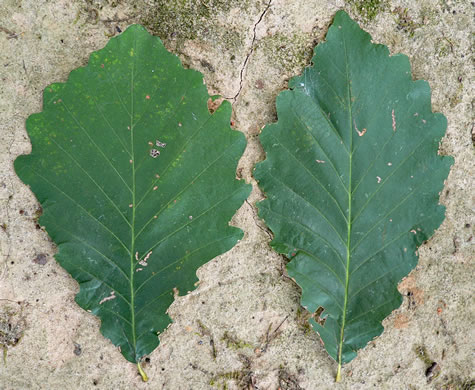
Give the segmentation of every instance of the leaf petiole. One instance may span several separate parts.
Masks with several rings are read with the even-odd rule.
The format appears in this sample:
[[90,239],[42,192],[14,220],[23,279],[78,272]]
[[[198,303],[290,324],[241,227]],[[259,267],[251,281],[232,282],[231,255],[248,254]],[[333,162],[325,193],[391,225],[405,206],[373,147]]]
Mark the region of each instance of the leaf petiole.
[[148,377],[147,375],[142,368],[140,362],[137,363],[138,370],[141,376],[143,381],[146,382],[148,381]]
[[338,368],[335,380],[336,383],[337,381],[337,383],[341,381],[341,361],[338,365]]

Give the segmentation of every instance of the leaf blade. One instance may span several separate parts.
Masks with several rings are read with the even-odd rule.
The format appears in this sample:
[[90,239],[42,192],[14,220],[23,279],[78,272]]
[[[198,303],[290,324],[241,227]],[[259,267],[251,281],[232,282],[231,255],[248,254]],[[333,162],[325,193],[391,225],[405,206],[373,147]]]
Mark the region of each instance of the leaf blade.
[[67,82],[50,85],[44,92],[43,112],[28,117],[27,127],[32,143],[32,154],[16,158],[15,169],[19,177],[32,188],[43,208],[40,222],[58,246],[57,260],[81,285],[75,300],[80,306],[101,318],[101,332],[120,348],[125,358],[136,363],[159,344],[157,332],[162,332],[171,321],[166,312],[174,297],[174,288],[185,292],[194,289],[197,268],[207,261],[228,250],[242,237],[242,231],[229,225],[229,220],[250,192],[250,186],[235,180],[236,165],[246,145],[244,135],[229,128],[231,106],[225,101],[212,116],[207,109],[208,94],[200,72],[184,69],[176,56],[166,51],[159,38],[150,36],[142,26],[134,25],[116,38],[111,39],[105,48],[91,54],[88,66],[72,71]]
[[259,214],[274,233],[273,248],[292,259],[286,269],[302,289],[302,305],[313,313],[320,307],[325,308],[318,321],[311,319],[311,324],[320,335],[328,352],[340,365],[354,359],[357,350],[383,331],[381,321],[402,302],[396,285],[417,263],[416,249],[440,224],[444,217],[444,208],[438,204],[438,196],[453,159],[437,155],[438,143],[445,132],[446,122],[444,115],[431,113],[430,90],[425,81],[412,81],[409,63],[405,55],[390,56],[386,46],[371,44],[371,37],[341,10],[336,15],[325,42],[316,47],[312,66],[305,69],[302,76],[295,77],[288,83],[291,90],[282,92],[276,100],[278,122],[267,126],[260,135],[267,159],[257,165],[254,175],[267,198],[258,204]]

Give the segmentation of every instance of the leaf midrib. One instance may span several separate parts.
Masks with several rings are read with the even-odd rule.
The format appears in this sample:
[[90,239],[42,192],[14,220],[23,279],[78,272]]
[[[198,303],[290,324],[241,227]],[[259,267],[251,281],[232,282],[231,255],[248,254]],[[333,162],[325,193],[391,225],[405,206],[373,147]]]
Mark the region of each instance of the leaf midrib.
[[345,55],[346,75],[347,94],[348,126],[350,138],[349,147],[349,159],[348,188],[347,192],[348,194],[348,214],[346,222],[347,222],[347,240],[346,247],[347,251],[344,300],[342,320],[338,353],[338,368],[336,381],[340,381],[340,375],[342,363],[342,353],[348,300],[348,295],[350,274],[351,242],[352,212],[352,167],[353,145],[353,126],[352,103],[352,93],[349,75],[347,50],[345,38],[343,39],[344,51]]
[[132,160],[132,211],[131,234],[130,261],[130,291],[131,297],[130,301],[131,315],[132,339],[134,358],[137,362],[136,351],[136,340],[135,317],[135,300],[134,281],[135,265],[134,261],[135,243],[135,224],[136,202],[136,189],[135,166],[134,134],[134,125],[133,121],[134,115],[134,75],[137,55],[136,50],[136,35],[134,35],[134,42],[133,55],[134,57],[132,63],[130,93],[131,104],[130,117],[130,136]]

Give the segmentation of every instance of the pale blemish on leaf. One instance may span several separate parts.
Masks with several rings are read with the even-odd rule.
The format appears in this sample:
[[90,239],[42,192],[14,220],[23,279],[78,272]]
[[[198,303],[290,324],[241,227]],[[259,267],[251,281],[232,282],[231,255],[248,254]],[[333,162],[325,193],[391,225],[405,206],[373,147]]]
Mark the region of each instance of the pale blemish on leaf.
[[147,262],[150,257],[152,253],[152,251],[151,251],[141,260],[140,260],[138,264],[142,265],[143,266],[148,266],[148,263]]
[[115,292],[116,291],[111,291],[110,296],[108,296],[102,299],[99,303],[99,305],[101,305],[106,302],[111,300],[116,299]]
[[354,120],[354,126],[356,131],[358,135],[358,136],[363,137],[367,130],[368,129],[364,128],[360,131],[358,129],[356,125],[356,123]]

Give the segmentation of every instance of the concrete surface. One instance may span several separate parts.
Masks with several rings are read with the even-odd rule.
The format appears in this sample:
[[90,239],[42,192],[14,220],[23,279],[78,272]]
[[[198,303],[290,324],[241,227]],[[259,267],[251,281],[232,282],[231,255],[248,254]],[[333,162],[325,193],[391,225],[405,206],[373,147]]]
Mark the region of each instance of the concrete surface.
[[[116,0],[0,0],[0,315],[0,339],[8,348],[5,362],[0,361],[0,389],[308,389],[466,389],[474,387],[473,359],[474,323],[473,278],[474,175],[473,84],[474,77],[472,57],[474,3],[469,1],[431,0],[408,1],[268,0],[140,0],[135,2]],[[179,55],[185,65],[202,71],[211,94],[220,94],[233,102],[235,126],[250,140],[237,172],[255,187],[251,196],[237,213],[232,222],[245,231],[245,237],[235,248],[199,269],[200,286],[193,293],[175,300],[169,311],[175,323],[161,336],[161,344],[144,363],[151,381],[143,384],[134,365],[127,362],[115,347],[99,333],[99,321],[74,303],[78,284],[54,262],[55,246],[36,223],[38,201],[14,173],[12,161],[31,148],[24,124],[29,114],[40,111],[42,91],[51,82],[65,81],[70,71],[85,64],[90,52],[103,47],[109,38],[137,21],[162,38],[168,49]],[[267,246],[271,236],[257,217],[254,203],[262,197],[251,176],[253,164],[264,158],[257,136],[262,126],[275,120],[274,98],[309,61],[314,44],[322,40],[337,9],[345,9],[372,35],[375,42],[387,44],[392,53],[403,52],[410,57],[414,77],[429,80],[433,93],[433,109],[447,115],[449,126],[440,150],[456,159],[441,197],[448,217],[430,241],[420,249],[420,264],[400,286],[404,304],[384,321],[385,331],[344,368],[342,384],[334,384],[336,366],[306,323],[307,315],[299,306],[299,289],[283,272],[285,260]],[[426,372],[430,363],[435,362],[432,372]]]

